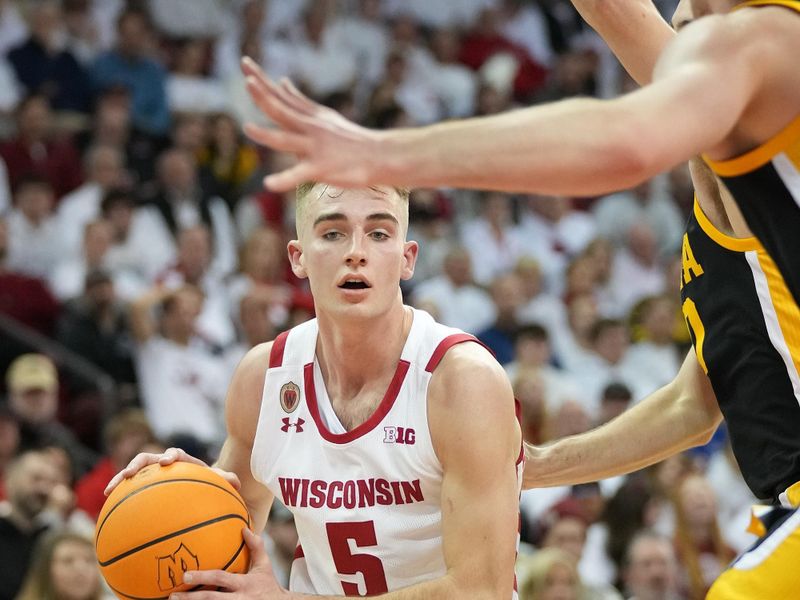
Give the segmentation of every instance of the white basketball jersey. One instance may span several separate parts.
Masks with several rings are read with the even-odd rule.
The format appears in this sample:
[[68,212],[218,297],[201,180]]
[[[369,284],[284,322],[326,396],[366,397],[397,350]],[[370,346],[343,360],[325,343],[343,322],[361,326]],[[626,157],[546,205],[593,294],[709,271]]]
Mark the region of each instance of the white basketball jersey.
[[414,310],[412,325],[393,378],[379,406],[366,422],[347,432],[334,413],[315,356],[318,327],[314,319],[278,336],[273,344],[251,460],[252,474],[293,512],[300,541],[291,570],[289,590],[309,594],[359,596],[380,594],[443,576],[447,570],[443,559],[440,496],[443,471],[433,449],[427,418],[427,388],[433,371],[451,345],[476,339],[472,335],[438,324],[424,311]]

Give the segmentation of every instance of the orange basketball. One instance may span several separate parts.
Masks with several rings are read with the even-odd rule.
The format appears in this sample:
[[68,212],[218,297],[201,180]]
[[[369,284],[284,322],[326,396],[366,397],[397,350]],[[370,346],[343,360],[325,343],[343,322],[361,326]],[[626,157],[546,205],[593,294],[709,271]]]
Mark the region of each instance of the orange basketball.
[[177,462],[168,466],[150,465],[120,484],[108,497],[98,518],[95,539],[96,552],[101,571],[106,581],[119,598],[126,600],[165,599],[174,591],[184,591],[194,588],[183,584],[183,572],[190,570],[222,569],[236,573],[246,572],[249,564],[249,553],[242,536],[242,528],[250,525],[250,518],[245,504],[238,492],[225,480],[209,468],[184,462]]

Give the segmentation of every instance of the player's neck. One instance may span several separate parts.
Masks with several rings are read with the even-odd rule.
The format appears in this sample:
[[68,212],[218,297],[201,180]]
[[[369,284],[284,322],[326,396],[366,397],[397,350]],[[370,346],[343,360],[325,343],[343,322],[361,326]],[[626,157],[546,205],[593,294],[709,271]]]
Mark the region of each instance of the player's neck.
[[329,393],[336,389],[347,395],[362,388],[366,382],[381,378],[385,375],[394,373],[413,320],[412,310],[400,304],[381,318],[360,322],[343,322],[328,318],[323,314],[318,315],[319,334],[317,342],[316,355]]

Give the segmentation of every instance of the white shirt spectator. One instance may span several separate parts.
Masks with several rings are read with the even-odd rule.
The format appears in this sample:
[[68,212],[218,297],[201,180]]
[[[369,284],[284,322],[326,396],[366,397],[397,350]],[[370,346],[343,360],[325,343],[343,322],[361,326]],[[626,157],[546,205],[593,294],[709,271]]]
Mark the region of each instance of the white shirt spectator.
[[[681,241],[686,220],[668,190],[665,178],[658,178],[647,184],[648,190],[640,192],[625,191],[606,196],[598,201],[593,208],[597,229],[601,236],[609,239],[618,245],[623,244],[627,234],[633,224],[642,221],[647,222],[655,233],[660,253],[664,254],[677,250]],[[637,199],[637,193],[647,194],[645,199]]]
[[441,2],[426,0],[387,0],[385,9],[388,15],[392,16],[403,15],[412,15],[422,24],[431,28],[462,27],[467,28],[474,24],[482,10],[496,7],[498,3],[496,0],[464,0]]
[[28,28],[17,7],[17,3],[7,0],[0,4],[0,56],[4,56],[13,48],[23,43],[28,36]]
[[477,90],[477,81],[474,73],[463,65],[442,63],[436,62],[432,67],[432,80],[433,88],[444,108],[444,118],[465,118],[474,115]]
[[713,454],[709,462],[706,473],[706,478],[716,494],[718,509],[717,515],[724,541],[738,552],[742,552],[752,545],[756,540],[756,536],[746,531],[750,522],[752,504],[759,504],[745,483],[732,457],[727,454],[728,450],[722,450]]
[[[75,257],[58,263],[54,269],[48,281],[50,290],[59,300],[66,301],[80,296],[85,291],[85,282],[88,269],[85,259],[81,257]],[[123,301],[130,301],[141,295],[146,289],[144,282],[129,271],[111,269],[105,260],[105,270],[111,275],[116,296]]]
[[532,59],[544,66],[552,66],[554,59],[554,52],[549,42],[549,33],[545,18],[539,6],[535,3],[526,3],[502,23],[501,31],[507,39],[524,48]]
[[461,232],[461,242],[470,252],[474,277],[478,283],[488,285],[497,276],[511,270],[524,252],[525,243],[514,226],[506,227],[500,240],[495,234],[488,222],[484,219],[478,218],[464,223]]
[[603,313],[613,317],[623,318],[627,315],[636,302],[647,296],[654,296],[663,293],[666,287],[665,275],[661,265],[655,264],[648,266],[637,260],[626,247],[616,253],[613,264],[611,278],[609,283],[612,302],[607,306],[602,307]]
[[195,37],[210,38],[219,35],[222,31],[224,23],[228,17],[228,11],[222,0],[149,0],[149,11],[158,29],[172,37],[177,38]]
[[11,113],[17,105],[20,99],[20,88],[13,69],[6,58],[0,55],[0,113]]
[[[544,385],[544,394],[546,401],[548,414],[553,414],[568,400],[574,400],[580,402],[580,397],[584,393],[577,381],[566,372],[549,365],[537,367],[536,372]],[[503,366],[509,379],[513,383],[520,371],[520,364],[515,361]]]
[[90,3],[91,9],[92,22],[96,25],[96,29],[99,39],[99,47],[103,50],[107,50],[115,46],[117,29],[116,24],[118,18],[125,6],[127,0],[97,0]]
[[218,81],[214,79],[176,74],[171,74],[167,80],[166,88],[170,109],[174,112],[205,113],[226,111],[230,105],[225,87]]
[[10,270],[38,278],[47,279],[63,252],[60,231],[56,218],[52,215],[37,226],[29,221],[22,212],[16,209],[12,209],[7,217],[8,233],[8,250],[7,265]]
[[445,325],[458,328],[471,333],[476,334],[487,328],[494,322],[496,314],[495,306],[489,294],[478,286],[470,284],[456,287],[446,275],[440,275],[422,283],[415,288],[413,294],[415,302],[432,302],[437,308],[439,322]]
[[634,369],[649,373],[656,384],[660,387],[672,381],[677,374],[681,363],[681,358],[674,344],[670,343],[665,345],[656,344],[650,341],[642,341],[634,344],[629,348],[626,359]]
[[145,411],[156,435],[163,439],[177,433],[189,433],[206,443],[217,445],[221,442],[225,434],[222,414],[225,391],[228,380],[223,363],[206,352],[200,343],[192,343],[187,346],[180,346],[160,336],[154,336],[136,349],[136,364]]
[[315,97],[321,98],[333,93],[348,90],[356,80],[358,74],[356,56],[349,47],[340,45],[339,41],[331,32],[330,28],[325,28],[320,43],[316,44],[304,37],[296,41],[293,46],[293,74],[311,93]]
[[372,84],[379,82],[383,76],[385,63],[389,48],[389,34],[384,24],[368,20],[359,15],[338,17],[329,27],[329,33],[335,46],[345,48],[354,56],[360,78]]
[[76,256],[80,255],[85,225],[99,217],[103,191],[99,184],[92,182],[87,182],[63,197],[58,207],[57,212],[58,225],[62,233],[65,251],[71,256]]

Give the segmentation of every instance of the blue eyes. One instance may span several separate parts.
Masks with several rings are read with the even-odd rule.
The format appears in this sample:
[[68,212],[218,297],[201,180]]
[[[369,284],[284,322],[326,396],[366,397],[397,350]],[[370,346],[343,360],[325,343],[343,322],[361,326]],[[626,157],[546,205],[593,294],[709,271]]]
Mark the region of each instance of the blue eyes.
[[[327,241],[334,241],[339,239],[345,235],[338,231],[328,231],[323,233],[321,237]],[[374,231],[368,234],[371,238],[377,241],[381,241],[388,240],[390,236],[386,233],[381,231]]]

